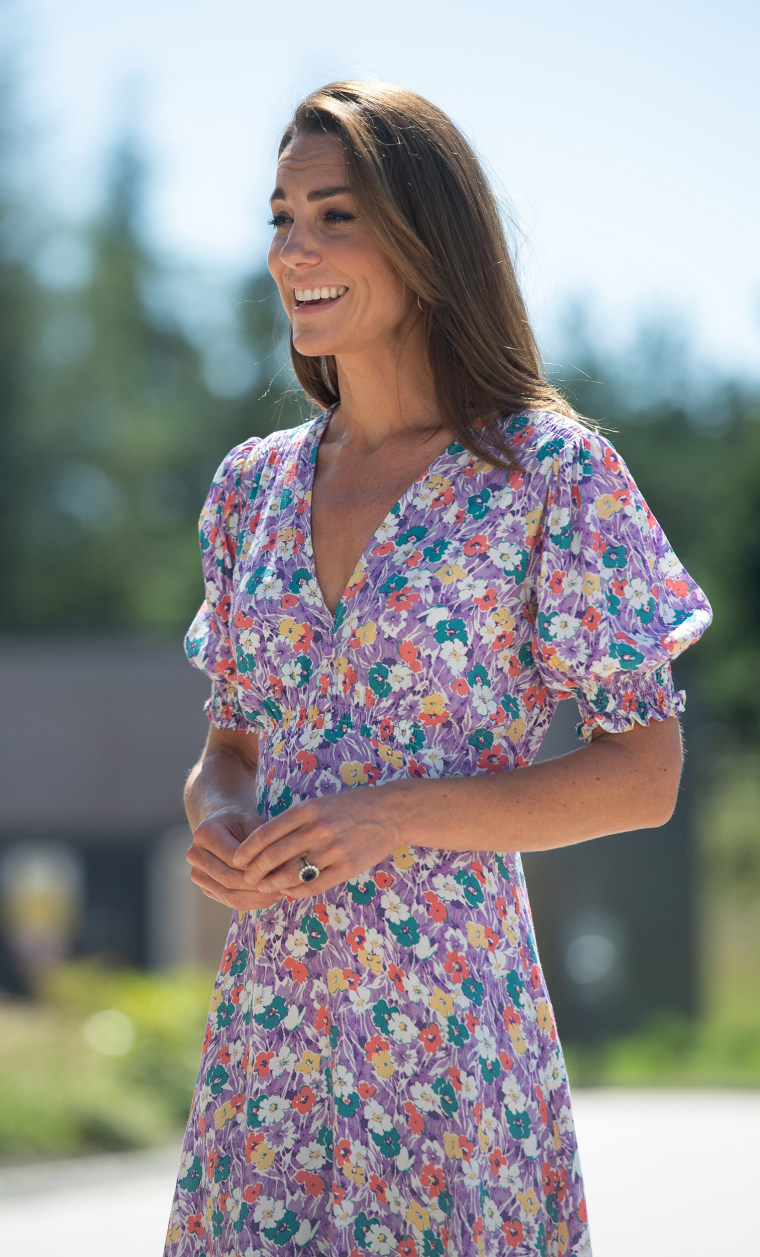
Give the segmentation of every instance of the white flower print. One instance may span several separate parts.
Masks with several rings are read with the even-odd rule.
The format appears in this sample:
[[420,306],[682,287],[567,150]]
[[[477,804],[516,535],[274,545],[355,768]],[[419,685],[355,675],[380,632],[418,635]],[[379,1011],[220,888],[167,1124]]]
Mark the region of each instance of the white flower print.
[[487,1231],[494,1232],[500,1229],[502,1221],[500,1213],[493,1201],[487,1197],[483,1202],[482,1214],[484,1225]]
[[405,664],[393,664],[389,670],[388,681],[393,692],[397,692],[409,689],[413,684],[413,675],[410,668]]
[[411,1088],[411,1097],[416,1107],[422,1112],[441,1112],[441,1105],[440,1096],[433,1090],[432,1085],[420,1082],[415,1082]]
[[464,672],[468,665],[468,659],[467,648],[465,643],[455,640],[443,642],[440,648],[440,654],[445,661],[449,669],[458,676]]
[[381,896],[380,903],[389,921],[400,922],[408,919],[411,915],[410,910],[396,893],[388,891]]
[[563,642],[575,636],[579,632],[580,620],[567,612],[562,611],[553,614],[547,624],[547,631],[552,638]]
[[498,1183],[500,1188],[515,1193],[521,1189],[522,1185],[522,1171],[519,1163],[516,1160],[510,1163],[500,1165],[498,1172]]
[[281,1096],[267,1096],[258,1107],[258,1116],[263,1126],[269,1123],[274,1124],[282,1121],[291,1108],[288,1100]]
[[368,1229],[365,1236],[364,1243],[370,1253],[379,1255],[383,1257],[396,1251],[396,1240],[387,1227],[379,1222],[373,1222]]
[[296,1154],[296,1158],[300,1165],[312,1172],[316,1173],[324,1164],[326,1159],[325,1147],[313,1140],[306,1146],[302,1146]]
[[254,1220],[265,1229],[272,1228],[285,1214],[285,1203],[273,1197],[262,1194],[256,1203],[254,1210]]
[[433,878],[433,887],[437,896],[443,901],[448,903],[463,899],[462,887],[455,879],[454,874],[447,873],[445,874],[436,874]]
[[524,1112],[527,1108],[527,1100],[521,1089],[512,1081],[508,1080],[504,1085],[502,1089],[502,1093],[506,1107],[512,1113]]
[[393,1128],[393,1119],[378,1102],[371,1100],[364,1105],[363,1111],[369,1127],[370,1131],[378,1134],[382,1134],[387,1132]]
[[349,989],[347,993],[350,1002],[355,1011],[358,1012],[371,1008],[374,1002],[374,996],[366,985],[361,985],[354,989]]
[[416,1039],[418,1032],[417,1027],[410,1019],[400,1012],[394,1012],[388,1019],[388,1034],[395,1039],[403,1043],[410,1043]]
[[290,934],[285,938],[284,945],[289,954],[299,959],[303,958],[309,951],[307,936],[299,928]]
[[344,1228],[352,1222],[354,1217],[354,1210],[353,1206],[348,1199],[345,1199],[338,1204],[333,1204],[331,1210],[331,1215],[332,1219],[339,1227]]

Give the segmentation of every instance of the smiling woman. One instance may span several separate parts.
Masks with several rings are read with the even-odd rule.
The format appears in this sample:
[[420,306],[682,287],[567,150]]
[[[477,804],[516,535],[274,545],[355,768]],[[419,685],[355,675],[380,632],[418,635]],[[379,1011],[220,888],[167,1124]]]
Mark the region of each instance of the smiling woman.
[[[680,774],[682,693],[674,690],[671,663],[710,623],[710,605],[678,560],[619,454],[545,382],[490,190],[472,151],[444,114],[418,96],[389,84],[339,83],[317,91],[300,106],[279,147],[269,264],[290,322],[294,365],[306,392],[326,409],[296,429],[246,441],[222,460],[200,519],[206,598],[186,638],[187,654],[212,680],[209,741],[187,784],[191,875],[205,893],[234,910],[211,1010],[168,1231],[166,1257],[287,1253],[550,1257],[590,1254],[586,1205],[563,1056],[537,950],[519,853],[662,824],[674,809]],[[555,761],[532,763],[560,699],[577,701],[583,746]]]

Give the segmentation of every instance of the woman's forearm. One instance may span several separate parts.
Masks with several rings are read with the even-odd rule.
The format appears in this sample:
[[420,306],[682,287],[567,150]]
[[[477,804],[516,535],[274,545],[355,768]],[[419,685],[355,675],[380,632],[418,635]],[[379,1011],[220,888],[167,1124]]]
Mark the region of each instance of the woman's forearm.
[[247,814],[255,814],[255,761],[228,746],[220,746],[215,749],[208,749],[189,773],[184,793],[184,803],[190,827],[193,831],[209,817],[227,809],[234,809]]
[[658,826],[669,820],[675,806],[682,762],[680,729],[677,718],[673,717],[620,734],[603,734],[588,745],[563,756],[521,769],[478,776],[435,779],[407,779],[387,785],[397,796],[399,810],[404,814],[403,826],[413,844],[457,850],[543,850],[577,843],[604,835]]

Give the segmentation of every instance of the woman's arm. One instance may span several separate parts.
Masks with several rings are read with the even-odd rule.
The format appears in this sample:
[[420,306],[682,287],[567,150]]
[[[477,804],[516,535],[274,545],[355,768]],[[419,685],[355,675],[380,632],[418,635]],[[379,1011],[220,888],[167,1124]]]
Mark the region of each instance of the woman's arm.
[[254,734],[223,731],[211,725],[203,754],[189,774],[184,793],[185,808],[194,838],[186,856],[192,868],[191,877],[207,896],[241,911],[268,906],[281,897],[281,893],[262,894],[253,890],[240,873],[231,866],[232,857],[239,846],[261,823],[255,807],[255,779],[258,760],[258,736]]
[[[518,770],[477,776],[434,779],[410,778],[310,799],[265,823],[232,854],[233,867],[247,870],[246,879],[260,891],[303,896],[314,894],[369,869],[392,852],[407,845],[466,851],[542,850],[573,844],[603,835],[663,825],[674,812],[682,764],[682,743],[677,716],[615,734],[595,730],[592,743],[555,759]],[[322,873],[311,886],[298,883],[299,855],[305,851]]]
[[[426,832],[420,844],[459,850],[547,850],[610,834],[660,826],[673,816],[683,760],[680,726],[675,716],[617,734],[594,730],[592,743],[562,756],[515,771],[421,782],[416,794],[406,791],[411,824]],[[435,833],[424,813],[433,807]],[[409,782],[398,782],[402,793]]]

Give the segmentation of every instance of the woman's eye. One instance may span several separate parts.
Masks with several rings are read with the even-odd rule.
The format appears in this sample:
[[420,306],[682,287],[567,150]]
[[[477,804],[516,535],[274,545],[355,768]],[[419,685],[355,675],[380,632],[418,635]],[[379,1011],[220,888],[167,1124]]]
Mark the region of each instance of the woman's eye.
[[346,222],[354,219],[354,214],[332,210],[328,210],[325,214],[325,220],[329,222]]
[[278,228],[288,221],[286,215],[282,213],[279,213],[272,218],[268,220],[268,225],[275,228]]

